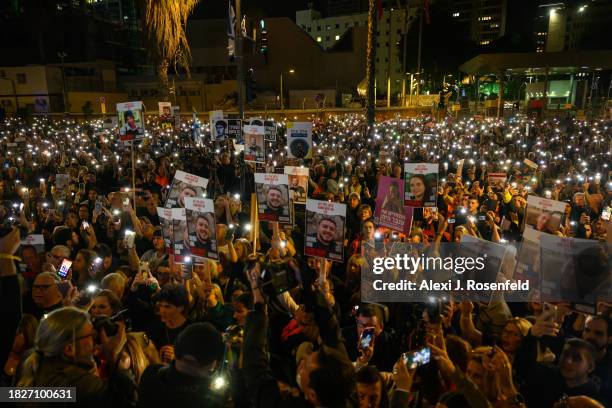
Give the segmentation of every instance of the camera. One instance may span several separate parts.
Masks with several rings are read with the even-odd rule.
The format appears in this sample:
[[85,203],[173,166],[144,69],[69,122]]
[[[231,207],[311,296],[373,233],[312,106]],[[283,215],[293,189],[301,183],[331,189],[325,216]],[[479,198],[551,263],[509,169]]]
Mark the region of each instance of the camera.
[[263,283],[261,286],[264,293],[269,296],[276,296],[292,289],[299,285],[299,283],[295,271],[285,262],[270,262],[265,265],[261,276]]
[[130,331],[129,330],[129,326],[131,325],[131,321],[128,316],[129,310],[125,309],[120,311],[116,314],[110,317],[106,316],[99,316],[92,318],[92,324],[95,330],[98,331],[103,328],[108,336],[113,336],[117,334],[119,325],[118,327],[117,321],[121,321],[125,322],[126,326],[126,330]]

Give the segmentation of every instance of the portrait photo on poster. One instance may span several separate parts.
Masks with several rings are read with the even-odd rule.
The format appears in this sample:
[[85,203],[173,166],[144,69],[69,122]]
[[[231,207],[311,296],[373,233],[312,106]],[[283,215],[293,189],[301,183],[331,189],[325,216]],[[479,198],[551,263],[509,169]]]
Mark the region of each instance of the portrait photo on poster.
[[405,185],[405,205],[412,207],[436,207],[437,195],[438,171],[439,167],[438,163],[404,163]]
[[284,166],[284,173],[288,175],[289,197],[292,202],[298,204],[305,204],[308,190],[309,169],[305,167],[289,166]]
[[187,197],[194,197],[203,198],[208,184],[208,179],[192,174],[177,170],[173,179],[164,207],[167,208],[185,208],[184,199]]
[[188,243],[191,254],[197,257],[206,258],[217,260],[218,258],[216,234],[216,226],[214,208],[214,203],[212,199],[185,197],[185,205],[188,233]]
[[254,176],[255,186],[257,195],[258,211],[259,220],[277,222],[284,224],[291,224],[291,219],[288,183],[288,176],[285,174],[263,173],[256,173]]
[[346,221],[346,205],[338,203],[307,199],[306,204],[306,238],[304,251],[305,255],[324,258],[336,261],[343,261],[343,245]]
[[262,162],[261,163],[265,162],[265,155],[264,126],[253,126],[249,125],[243,127],[245,143],[244,152],[244,161]]

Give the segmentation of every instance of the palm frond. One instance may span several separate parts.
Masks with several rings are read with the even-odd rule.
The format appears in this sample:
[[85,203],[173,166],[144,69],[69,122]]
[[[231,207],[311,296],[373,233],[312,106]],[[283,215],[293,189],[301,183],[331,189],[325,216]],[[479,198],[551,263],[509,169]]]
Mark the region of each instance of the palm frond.
[[[146,0],[146,5],[145,22],[148,34],[157,46],[157,54],[162,62],[160,66],[178,65],[183,68],[189,73],[189,62],[191,58],[191,54],[186,35],[186,26],[188,17],[200,0]],[[167,75],[160,74],[160,78],[166,77],[167,81]]]

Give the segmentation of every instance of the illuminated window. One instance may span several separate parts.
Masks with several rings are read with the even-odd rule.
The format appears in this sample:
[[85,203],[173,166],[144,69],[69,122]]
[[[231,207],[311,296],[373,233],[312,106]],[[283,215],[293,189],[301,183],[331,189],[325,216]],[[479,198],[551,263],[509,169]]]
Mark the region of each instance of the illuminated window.
[[454,17],[459,17],[460,15],[460,13],[458,12],[456,12],[451,15]]
[[490,40],[484,40],[479,42],[481,43],[479,44],[484,45],[488,45],[490,42]]
[[340,35],[336,35],[335,38],[336,41],[340,39]]
[[321,42],[322,40],[323,39],[319,36],[318,38],[317,36],[317,42]]

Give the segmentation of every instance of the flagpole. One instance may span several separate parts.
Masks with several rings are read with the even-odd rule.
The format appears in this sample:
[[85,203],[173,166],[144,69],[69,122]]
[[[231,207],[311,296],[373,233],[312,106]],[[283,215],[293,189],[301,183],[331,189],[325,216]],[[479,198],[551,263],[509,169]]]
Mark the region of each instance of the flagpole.
[[418,40],[417,63],[417,73],[416,96],[416,102],[417,108],[419,105],[420,84],[421,64],[422,42],[423,15],[424,10],[424,4],[420,10],[419,21],[419,31]]
[[240,119],[244,119],[244,70],[243,66],[242,43],[243,40],[242,35],[242,25],[241,4],[241,0],[236,0],[236,25],[235,32],[236,40],[235,55],[237,70],[238,101],[239,115]]

